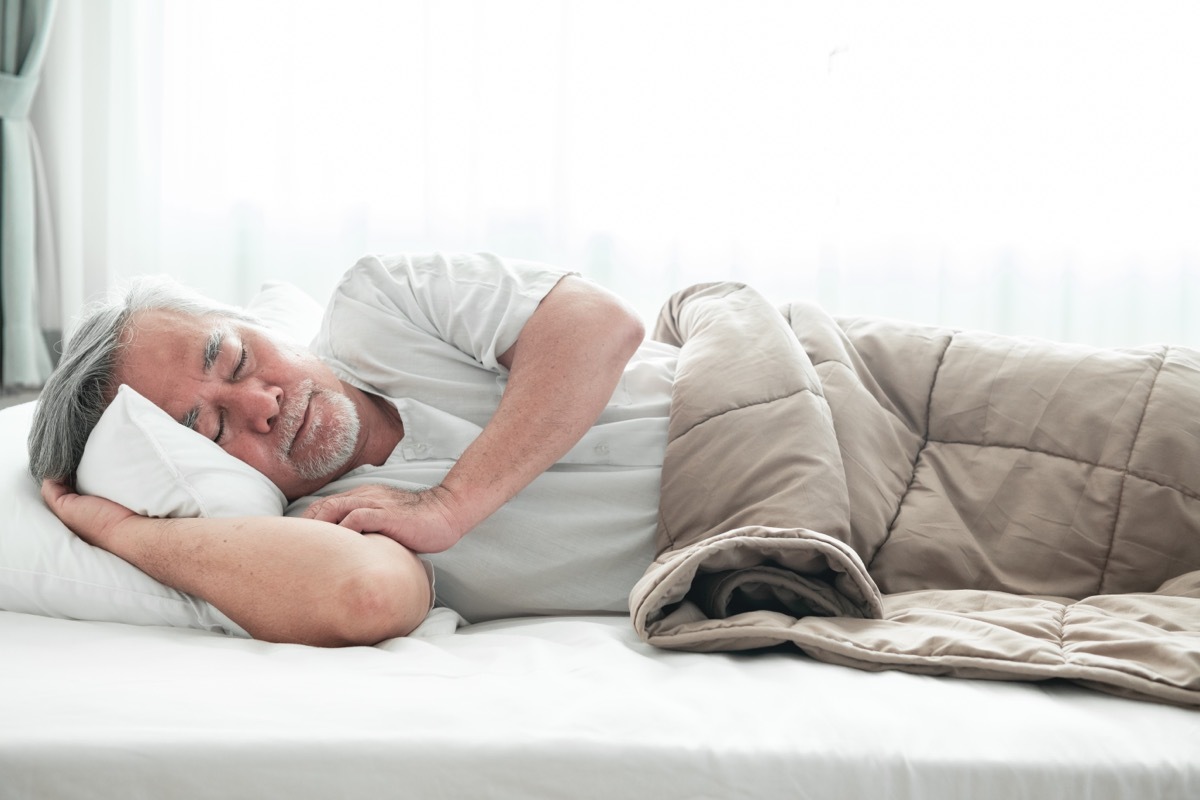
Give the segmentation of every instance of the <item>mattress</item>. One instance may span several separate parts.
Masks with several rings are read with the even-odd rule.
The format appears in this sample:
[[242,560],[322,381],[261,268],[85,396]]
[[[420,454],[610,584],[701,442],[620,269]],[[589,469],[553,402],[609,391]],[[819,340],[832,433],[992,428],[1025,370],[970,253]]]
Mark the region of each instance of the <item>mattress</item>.
[[67,620],[0,611],[0,798],[255,798],[270,797],[707,798],[1191,798],[1200,797],[1200,712],[1110,696],[1064,683],[1010,683],[855,670],[814,661],[792,649],[743,654],[671,652],[641,643],[627,617],[517,618],[467,626],[450,610],[437,609],[413,636],[366,647],[335,650],[261,642],[200,630]]

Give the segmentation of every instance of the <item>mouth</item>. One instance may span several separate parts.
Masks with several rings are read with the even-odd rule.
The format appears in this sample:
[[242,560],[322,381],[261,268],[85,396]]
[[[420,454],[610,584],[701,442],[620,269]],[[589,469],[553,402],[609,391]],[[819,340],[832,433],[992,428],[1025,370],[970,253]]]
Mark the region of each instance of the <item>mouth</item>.
[[298,415],[300,417],[299,422],[292,434],[291,439],[286,449],[286,455],[290,458],[295,447],[308,427],[312,413],[312,402],[315,392],[310,390],[302,401],[303,407],[302,413]]

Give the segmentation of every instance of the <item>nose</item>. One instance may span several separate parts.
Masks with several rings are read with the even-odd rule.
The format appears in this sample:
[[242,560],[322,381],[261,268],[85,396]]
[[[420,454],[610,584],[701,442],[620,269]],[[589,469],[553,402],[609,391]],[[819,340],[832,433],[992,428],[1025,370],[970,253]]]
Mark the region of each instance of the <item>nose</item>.
[[248,429],[256,433],[265,434],[272,431],[278,419],[281,407],[283,392],[281,388],[264,382],[257,381],[240,383],[237,401],[242,417]]

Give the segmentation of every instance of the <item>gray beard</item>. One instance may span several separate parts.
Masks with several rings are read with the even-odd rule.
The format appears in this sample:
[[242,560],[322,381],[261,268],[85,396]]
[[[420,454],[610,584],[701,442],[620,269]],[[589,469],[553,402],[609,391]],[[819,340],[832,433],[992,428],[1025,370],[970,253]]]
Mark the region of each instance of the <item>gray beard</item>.
[[[281,423],[285,432],[276,455],[280,462],[291,467],[303,480],[317,480],[330,477],[350,460],[354,453],[360,428],[360,422],[355,405],[348,397],[316,388],[311,379],[304,379],[281,411]],[[289,454],[296,432],[302,423],[309,396],[322,395],[332,410],[334,416],[342,421],[342,425],[325,427],[322,421],[312,418],[305,433],[306,447],[302,448],[303,456],[297,457]]]

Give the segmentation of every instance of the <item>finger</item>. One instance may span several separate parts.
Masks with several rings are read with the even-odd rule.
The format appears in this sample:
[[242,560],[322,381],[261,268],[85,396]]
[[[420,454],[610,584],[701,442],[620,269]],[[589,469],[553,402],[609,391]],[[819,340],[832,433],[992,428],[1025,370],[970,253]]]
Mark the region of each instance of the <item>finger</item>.
[[[354,499],[366,493],[374,487],[369,485],[358,487],[317,499],[304,510],[302,516],[309,519],[318,519],[324,521],[337,521],[324,515],[335,513],[329,509],[341,509],[342,515],[350,508],[357,507]],[[360,499],[357,504],[362,504]]]
[[377,532],[382,530],[384,516],[380,510],[372,508],[363,508],[359,507],[349,511],[345,514],[338,524],[343,527],[359,532]]
[[307,518],[321,521],[337,523],[340,518],[337,514],[335,505],[331,502],[327,500],[321,500],[311,505],[305,510],[304,515]]
[[41,495],[46,503],[52,507],[58,503],[63,496],[73,492],[64,482],[47,478],[42,481],[41,488]]
[[361,504],[353,498],[339,495],[323,499],[318,507],[310,507],[310,519],[336,524],[340,524],[344,517]]

